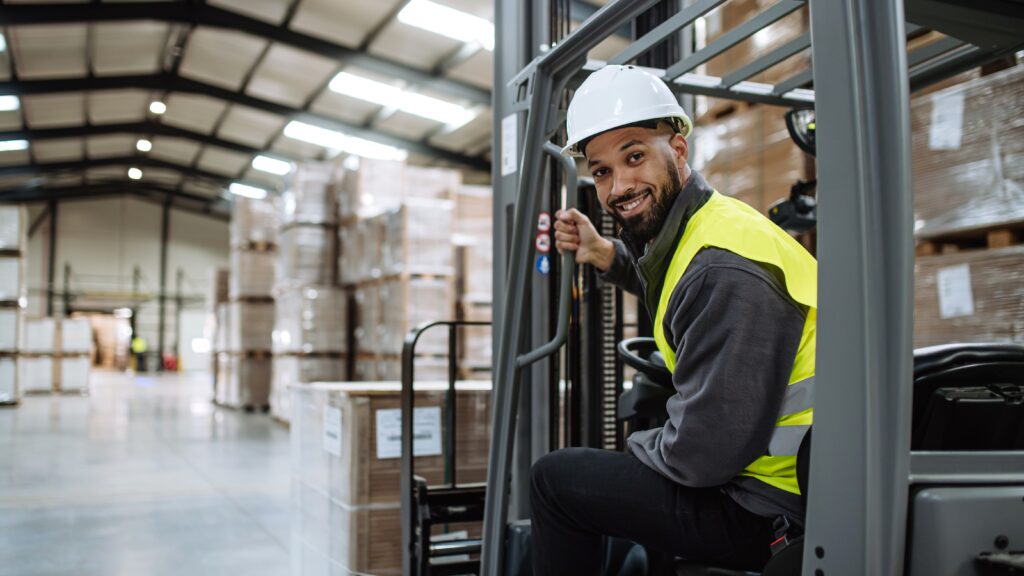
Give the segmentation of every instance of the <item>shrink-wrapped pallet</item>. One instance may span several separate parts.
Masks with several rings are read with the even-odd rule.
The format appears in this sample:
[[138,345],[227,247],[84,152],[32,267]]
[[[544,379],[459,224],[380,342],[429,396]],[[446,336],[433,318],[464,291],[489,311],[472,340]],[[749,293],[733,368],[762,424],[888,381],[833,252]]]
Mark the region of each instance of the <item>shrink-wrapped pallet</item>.
[[911,106],[912,151],[915,227],[917,237],[924,239],[967,233],[993,227],[1024,222],[1024,67],[1016,66],[1005,70],[914,99]]
[[25,264],[23,256],[15,255],[8,255],[0,254],[0,301],[19,301],[25,297]]
[[80,356],[64,357],[59,358],[59,389],[63,392],[84,392],[88,391],[89,376],[91,368],[91,362],[89,356],[85,355]]
[[15,307],[8,308],[0,308],[0,353],[12,353],[18,351],[20,335],[23,330],[22,325],[22,314],[20,309]]
[[0,404],[13,404],[19,402],[20,396],[18,358],[15,356],[0,356]]
[[93,334],[91,324],[88,318],[63,318],[60,324],[60,354],[89,354],[93,348]]
[[344,162],[345,170],[338,189],[339,210],[343,220],[396,208],[407,199],[448,199],[461,184],[461,173],[450,169],[407,166],[403,162],[367,159],[358,159],[351,157]]
[[27,218],[25,206],[5,205],[0,207],[0,251],[20,251],[25,250],[26,246],[27,226]]
[[384,220],[383,253],[381,257],[382,276],[405,273],[413,274],[450,275],[454,272],[452,257],[452,226],[453,202],[446,200],[409,199],[396,210],[390,211],[381,216]]
[[272,293],[275,281],[275,264],[277,256],[273,251],[233,250],[230,255],[231,270],[230,283],[230,298],[265,297]]
[[279,288],[309,284],[333,284],[338,281],[337,274],[338,259],[337,255],[338,237],[337,227],[330,225],[296,225],[284,227],[279,234],[279,252],[277,256],[277,284]]
[[52,318],[32,318],[25,321],[25,334],[22,351],[37,354],[53,354],[56,350],[56,321]]
[[240,354],[222,354],[218,356],[219,372],[216,402],[229,407],[262,410],[269,406],[272,372],[271,357],[253,357]]
[[[400,354],[409,331],[424,323],[441,320],[450,320],[454,318],[454,289],[451,279],[439,277],[406,278],[383,281],[379,284],[380,317],[379,321],[380,331],[377,352],[385,354]],[[448,341],[446,329],[439,327],[430,329],[420,337],[416,347],[416,354],[448,354]]]
[[975,250],[956,253],[917,257],[915,269],[915,322],[914,345],[920,347],[956,342],[1009,342],[1024,343],[1024,244],[997,249]]
[[279,292],[276,299],[276,321],[274,331],[274,353],[345,353],[347,349],[347,294],[342,287],[322,285],[301,287]]
[[227,350],[233,352],[268,352],[272,350],[275,315],[275,306],[273,301],[238,301],[230,304],[229,319],[230,330]]
[[332,225],[337,223],[338,217],[337,195],[334,184],[341,175],[341,169],[334,162],[302,162],[295,166],[281,200],[282,207],[281,224],[286,226],[293,223],[327,224]]
[[360,353],[376,353],[380,348],[380,342],[382,331],[381,323],[382,316],[379,284],[374,283],[361,286],[355,289],[354,294],[356,318],[355,325],[355,337],[356,351]]
[[[401,533],[399,495],[400,418],[398,386],[394,384],[341,384],[322,384],[294,388],[292,400],[292,521],[293,567],[301,574],[324,573],[401,574]],[[460,383],[456,397],[457,447],[456,471],[459,483],[482,482],[486,477],[489,430],[489,385],[482,383]],[[435,485],[445,481],[445,459],[442,432],[446,420],[443,385],[422,385],[415,394],[416,411],[414,415],[417,442],[414,448],[416,473]],[[450,527],[479,535],[479,525]]]
[[209,283],[208,303],[214,307],[229,300],[231,292],[231,272],[230,268],[224,267],[216,267],[209,270]]
[[22,393],[45,392],[55,392],[54,377],[54,360],[52,356],[23,356],[19,358],[18,367],[20,371],[19,385]]
[[253,199],[236,196],[233,200],[230,229],[231,245],[236,248],[262,248],[269,247],[275,244],[279,218],[277,200],[272,198],[262,199]]
[[346,358],[340,355],[329,356],[277,355],[273,362],[273,376],[271,396],[271,411],[272,415],[286,422],[290,422],[291,418],[290,404],[291,400],[291,387],[307,385],[318,382],[339,382],[347,379]]

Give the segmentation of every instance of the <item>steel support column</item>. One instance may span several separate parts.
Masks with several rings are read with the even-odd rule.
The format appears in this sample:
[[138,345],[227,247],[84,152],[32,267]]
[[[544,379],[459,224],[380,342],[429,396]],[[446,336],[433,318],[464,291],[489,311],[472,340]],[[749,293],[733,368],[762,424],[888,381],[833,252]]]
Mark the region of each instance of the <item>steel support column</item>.
[[811,4],[811,29],[819,136],[817,156],[819,187],[829,192],[820,198],[818,236],[819,275],[817,341],[817,379],[806,542],[802,573],[835,575],[898,574],[902,572],[907,518],[912,370],[913,255],[908,88],[903,2],[847,1]]
[[51,200],[48,204],[48,209],[50,221],[48,240],[47,301],[46,313],[47,317],[53,317],[54,307],[54,291],[57,237],[58,213],[58,204],[56,200]]
[[161,222],[159,288],[159,310],[158,333],[158,349],[157,370],[163,371],[163,360],[165,349],[165,341],[167,286],[167,259],[170,229],[171,197],[169,196],[162,205]]

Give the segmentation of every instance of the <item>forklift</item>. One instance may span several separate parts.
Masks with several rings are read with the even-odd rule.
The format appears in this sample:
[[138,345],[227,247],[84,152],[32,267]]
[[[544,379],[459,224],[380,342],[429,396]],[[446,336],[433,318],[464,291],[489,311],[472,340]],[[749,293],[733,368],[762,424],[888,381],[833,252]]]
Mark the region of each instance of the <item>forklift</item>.
[[[694,72],[697,66],[806,4],[800,0],[782,0],[697,51],[683,49],[652,69],[678,92],[813,110],[814,120],[794,115],[793,124],[817,155],[818,183],[827,192],[811,205],[808,184],[798,187],[773,218],[789,228],[818,226],[819,293],[816,422],[797,457],[801,490],[807,504],[806,533],[791,540],[762,570],[763,575],[794,574],[1019,574],[1024,557],[1024,346],[1004,343],[961,344],[913,350],[913,237],[908,109],[910,93],[1024,47],[1024,14],[1012,3],[847,0],[810,5],[810,33],[712,82]],[[406,574],[530,574],[528,503],[521,498],[533,456],[561,446],[592,444],[595,437],[555,425],[553,401],[570,402],[572,363],[560,370],[552,356],[573,357],[572,329],[584,323],[585,296],[570,254],[542,280],[535,272],[534,225],[540,212],[576,204],[576,166],[557,155],[564,93],[605,62],[587,61],[587,54],[604,39],[630,29],[633,42],[606,63],[647,65],[643,59],[724,1],[671,2],[612,0],[554,45],[513,69],[521,53],[505,54],[506,34],[500,34],[496,57],[496,142],[504,146],[495,162],[496,267],[495,358],[489,481],[463,496],[457,487],[414,486],[415,475],[403,465],[403,550]],[[595,404],[609,428],[607,448],[629,427],[657,425],[672,387],[651,340],[632,339],[617,345],[620,360],[638,371],[628,392],[612,386]],[[422,527],[455,519],[483,518],[483,534],[453,546],[464,559],[458,568],[436,560],[449,551],[430,542]],[[747,79],[803,49],[810,49],[816,66],[774,86]],[[496,21],[528,28],[530,13],[504,0],[497,0]],[[906,35],[925,28],[945,33],[947,40],[906,53]],[[679,560],[672,569],[680,575],[747,574]],[[403,424],[403,439],[412,433],[411,415]],[[592,379],[579,390],[603,391]],[[622,313],[610,304],[613,326]],[[609,396],[615,422],[606,421]],[[511,184],[515,194],[499,194]],[[621,374],[621,365],[604,371]],[[529,433],[544,430],[540,441]]]

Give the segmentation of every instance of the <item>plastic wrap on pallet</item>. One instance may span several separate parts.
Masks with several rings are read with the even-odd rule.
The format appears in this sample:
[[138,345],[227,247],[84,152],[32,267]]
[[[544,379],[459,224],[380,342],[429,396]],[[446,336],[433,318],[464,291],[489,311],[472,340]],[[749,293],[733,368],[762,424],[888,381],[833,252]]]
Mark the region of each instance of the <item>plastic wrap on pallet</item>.
[[456,252],[462,260],[457,268],[461,284],[460,288],[461,298],[465,301],[489,303],[493,300],[493,245],[490,237],[482,235],[465,235],[460,237],[461,244]]
[[[293,562],[303,574],[334,573],[401,574],[401,536],[399,494],[399,457],[398,426],[400,419],[398,386],[392,383],[354,384],[321,384],[293,388],[291,433],[292,477],[292,526]],[[489,432],[489,385],[482,383],[459,383],[456,398],[458,449],[456,467],[459,482],[477,482],[485,480]],[[433,485],[444,482],[445,456],[441,434],[445,420],[444,385],[433,385],[415,392],[417,443],[414,447],[416,473]],[[479,525],[459,527],[479,535]]]
[[335,284],[338,280],[337,268],[338,264],[337,252],[338,236],[337,228],[332,225],[293,225],[281,230],[279,234],[279,246],[276,275],[278,288],[308,284]]
[[275,315],[275,302],[232,302],[228,313],[230,326],[228,346],[227,350],[234,352],[268,352],[272,350]]
[[339,280],[343,283],[353,283],[362,279],[366,276],[361,268],[363,261],[361,255],[364,249],[362,245],[362,235],[359,230],[360,222],[351,222],[339,227],[338,233],[339,239],[339,249],[338,270]]
[[274,353],[343,353],[347,351],[347,293],[343,288],[332,286],[308,286],[280,291],[275,300],[277,317],[274,332]]
[[56,351],[56,326],[54,318],[32,318],[25,321],[25,335],[22,350],[26,352],[34,353],[51,354]]
[[277,240],[277,232],[279,221],[278,199],[272,197],[260,200],[235,196],[233,199],[230,232],[232,246],[241,247],[264,244],[275,244]]
[[471,223],[481,221],[493,221],[493,191],[490,186],[470,185],[462,185],[456,191],[454,198],[454,229],[456,233],[465,234],[472,234],[476,231],[467,231],[462,228],[463,223]]
[[358,382],[372,382],[378,380],[377,370],[378,368],[378,358],[374,355],[366,355],[355,358],[353,367],[352,380]]
[[275,281],[275,269],[276,253],[267,251],[235,250],[230,253],[231,272],[230,281],[230,294],[231,298],[252,297],[264,297],[272,294]]
[[[416,382],[448,382],[449,376],[448,359],[435,357],[417,357],[414,361],[414,377]],[[402,377],[402,363],[400,358],[390,357],[382,357],[377,359],[377,365],[375,375],[376,380],[381,381],[400,382]]]
[[380,347],[380,341],[382,317],[380,295],[380,289],[378,284],[369,284],[357,288],[354,292],[356,318],[355,323],[355,337],[356,351],[362,353],[376,353]]
[[23,257],[17,256],[0,256],[0,301],[16,301],[22,299],[25,295],[25,269]]
[[693,165],[717,191],[744,201],[762,213],[774,202],[789,196],[791,186],[798,180],[807,178],[805,154],[792,142],[785,125],[784,108],[758,105],[747,109],[739,110],[713,123],[698,126],[691,137],[695,150]]
[[920,257],[916,258],[915,291],[915,348],[952,342],[1011,342],[1024,343],[1024,244],[1004,248],[968,251]]
[[336,224],[338,220],[337,194],[333,184],[340,174],[340,169],[335,162],[302,162],[297,165],[292,173],[287,187],[282,195],[282,212],[281,223],[285,225],[296,222],[322,224]]
[[238,395],[237,386],[238,382],[233,373],[232,354],[222,352],[216,355],[215,360],[217,374],[214,398],[216,403],[227,406],[237,405],[238,399]]
[[16,206],[8,205],[6,206],[0,206],[0,250],[24,250],[26,246],[27,224],[26,210],[24,206]]
[[346,219],[398,205],[404,195],[405,178],[404,173],[406,167],[404,162],[348,157],[343,164],[345,168],[338,190],[338,197],[337,201],[341,217]]
[[[380,325],[381,329],[377,352],[396,355],[401,353],[407,333],[412,329],[426,322],[441,320],[450,320],[454,318],[454,298],[452,282],[448,278],[415,277],[384,281],[379,284],[380,312]],[[445,328],[439,327],[431,329],[422,335],[415,348],[418,354],[448,354],[448,337]]]
[[317,382],[335,382],[345,380],[347,376],[346,371],[346,358],[342,356],[336,357],[307,357],[292,355],[279,355],[274,357],[273,366],[273,376],[271,396],[271,414],[276,417],[286,422],[291,422],[291,386],[306,385]]
[[20,309],[14,308],[0,308],[0,352],[16,352],[19,348],[19,337],[22,331],[22,314]]
[[7,404],[16,403],[20,398],[18,359],[15,357],[0,357],[0,404]]
[[[464,326],[460,336],[460,348],[462,352],[462,365],[469,370],[474,370],[492,366],[493,344],[492,327],[488,325]],[[490,305],[483,305],[476,303],[463,304],[463,315],[466,320],[488,322],[492,321],[492,309]]]
[[60,368],[59,385],[60,390],[64,392],[84,392],[88,390],[89,378],[91,367],[91,362],[89,356],[79,356],[77,357],[62,357],[59,361]]
[[450,199],[459,189],[462,185],[461,173],[455,170],[443,168],[408,166],[404,170],[405,184],[405,199]]
[[929,238],[1006,224],[1024,222],[1024,67],[1014,67],[915,99],[911,106],[912,149],[915,226],[918,238]]
[[229,300],[231,291],[231,270],[227,267],[210,268],[209,275],[209,292],[207,296],[207,300],[210,305],[214,307]]
[[230,343],[231,325],[230,320],[231,304],[226,302],[217,304],[215,311],[216,317],[214,343],[214,350],[218,352],[228,351],[230,348]]
[[218,359],[219,369],[217,400],[220,404],[234,408],[245,408],[262,409],[269,405],[272,373],[272,358],[252,358],[227,354],[222,354]]
[[55,390],[54,381],[54,360],[52,356],[30,357],[19,357],[18,366],[20,370],[19,382],[22,393],[39,392],[51,392]]
[[384,236],[382,261],[383,275],[403,273],[446,275],[451,275],[454,271],[452,259],[453,213],[453,201],[446,200],[407,199],[398,210],[387,213]]
[[88,353],[92,351],[93,347],[93,336],[91,324],[88,318],[66,318],[61,320],[60,329],[60,349],[61,353]]

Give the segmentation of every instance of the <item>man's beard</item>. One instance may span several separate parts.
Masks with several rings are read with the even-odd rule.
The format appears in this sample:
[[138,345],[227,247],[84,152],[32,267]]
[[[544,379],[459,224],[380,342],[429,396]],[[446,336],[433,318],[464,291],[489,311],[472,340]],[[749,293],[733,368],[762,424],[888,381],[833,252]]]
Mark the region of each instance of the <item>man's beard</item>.
[[666,168],[666,182],[656,190],[652,191],[652,206],[642,214],[626,219],[613,207],[611,211],[612,218],[622,227],[628,237],[639,246],[645,246],[656,237],[663,227],[674,201],[682,187],[678,167],[670,163]]

